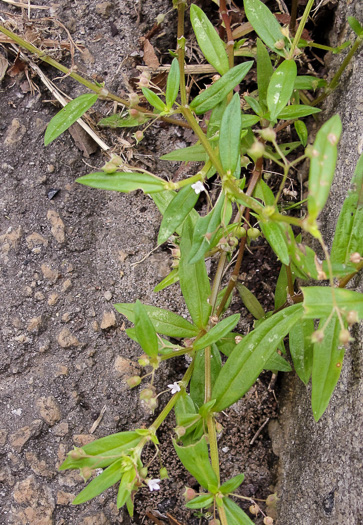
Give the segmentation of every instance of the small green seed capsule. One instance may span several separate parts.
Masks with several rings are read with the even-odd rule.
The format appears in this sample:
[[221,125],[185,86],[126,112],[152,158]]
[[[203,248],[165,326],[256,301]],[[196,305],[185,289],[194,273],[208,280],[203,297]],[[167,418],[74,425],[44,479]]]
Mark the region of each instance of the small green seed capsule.
[[314,343],[319,343],[323,341],[324,337],[324,332],[321,330],[317,330],[312,333],[311,340]]
[[153,390],[154,389],[149,388],[145,388],[147,389],[142,390],[140,394],[140,400],[148,400],[152,398],[155,394]]
[[178,438],[179,438],[185,435],[186,431],[185,427],[181,426],[177,426],[174,430]]
[[197,494],[195,490],[191,488],[187,487],[186,486],[185,491],[183,494],[184,497],[186,502],[188,502],[192,500],[196,497]]
[[89,467],[85,467],[81,469],[80,470],[80,474],[82,478],[86,481],[92,476],[93,470]]
[[79,448],[75,448],[75,449],[69,452],[69,456],[74,460],[78,460],[85,457],[86,455],[83,449]]
[[268,127],[269,128],[265,128],[260,131],[260,136],[266,141],[273,142],[276,138],[276,133],[272,128]]
[[277,495],[278,494],[274,493],[268,496],[266,500],[266,505],[269,506],[273,506],[277,503],[278,499]]
[[259,237],[261,232],[256,228],[249,228],[247,231],[247,235],[250,239],[254,240],[258,238]]
[[359,319],[357,311],[348,311],[348,313],[346,315],[346,319],[349,325],[352,325],[359,322]]
[[133,376],[129,378],[128,377],[127,383],[130,388],[133,388],[137,386],[141,383],[141,377],[139,376]]
[[266,516],[263,521],[264,525],[273,525],[274,520],[270,516]]
[[258,514],[260,511],[260,509],[258,505],[254,504],[249,507],[249,512],[253,515],[258,515]]
[[144,467],[140,469],[139,473],[141,478],[145,479],[147,477],[148,473],[148,469],[145,467]]
[[145,367],[150,365],[150,361],[147,355],[142,355],[138,360],[138,364],[139,362],[140,366]]
[[347,345],[349,342],[353,340],[350,335],[350,333],[348,329],[342,329],[339,334],[339,342],[344,345]]
[[164,479],[168,479],[169,476],[168,475],[167,469],[164,467],[162,467],[159,472],[159,476],[161,480]]
[[275,48],[280,50],[284,49],[285,45],[285,43],[283,39],[280,40],[276,42],[275,42],[274,46]]

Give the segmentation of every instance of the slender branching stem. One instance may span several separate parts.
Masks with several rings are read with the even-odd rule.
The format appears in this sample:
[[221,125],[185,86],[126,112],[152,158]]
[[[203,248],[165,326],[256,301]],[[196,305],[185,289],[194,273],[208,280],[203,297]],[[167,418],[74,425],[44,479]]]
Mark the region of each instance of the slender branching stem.
[[308,0],[308,2],[306,6],[301,20],[299,24],[299,26],[294,38],[289,54],[287,58],[291,60],[294,56],[295,50],[297,47],[301,37],[303,31],[307,21],[309,15],[314,3],[314,0]]

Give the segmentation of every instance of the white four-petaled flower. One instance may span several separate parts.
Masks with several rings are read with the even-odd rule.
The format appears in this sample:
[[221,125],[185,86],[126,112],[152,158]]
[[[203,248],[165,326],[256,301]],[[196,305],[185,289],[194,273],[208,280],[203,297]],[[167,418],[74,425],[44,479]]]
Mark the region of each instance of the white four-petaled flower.
[[205,188],[202,182],[201,181],[197,181],[197,182],[191,185],[192,189],[194,189],[194,190],[197,195],[201,193],[203,191],[205,191]]
[[159,484],[161,480],[159,479],[151,479],[147,481],[148,486],[151,492],[160,489],[160,485]]
[[171,391],[171,394],[174,394],[180,391],[181,389],[178,383],[176,382],[172,383],[174,384],[169,384],[168,387]]

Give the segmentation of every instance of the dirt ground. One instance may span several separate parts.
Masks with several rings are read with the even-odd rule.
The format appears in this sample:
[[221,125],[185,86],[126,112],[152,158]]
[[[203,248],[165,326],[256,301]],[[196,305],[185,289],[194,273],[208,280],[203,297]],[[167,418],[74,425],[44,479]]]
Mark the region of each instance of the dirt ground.
[[[1,524],[88,525],[155,523],[145,514],[169,513],[186,525],[206,523],[183,508],[182,487],[195,484],[182,469],[170,444],[174,421],[164,425],[159,433],[163,457],[171,478],[163,482],[160,492],[151,495],[146,488],[137,496],[136,515],[132,523],[125,513],[116,509],[115,490],[111,489],[88,504],[73,508],[71,501],[84,485],[77,472],[58,472],[57,468],[71,448],[109,434],[150,424],[153,418],[143,410],[136,391],[129,391],[125,380],[137,371],[135,363],[140,348],[125,335],[126,320],[114,311],[112,303],[141,301],[187,314],[176,285],[158,294],[152,294],[153,287],[170,272],[171,259],[169,247],[163,246],[144,259],[156,246],[160,215],[150,198],[139,192],[128,195],[102,192],[76,184],[73,180],[104,164],[103,154],[83,137],[75,139],[67,132],[46,148],[42,145],[45,127],[58,108],[49,101],[54,98],[31,71],[14,69],[1,83],[0,128],[1,143],[0,162],[2,181],[0,195],[1,332],[0,375],[1,400],[0,445],[0,480]],[[109,2],[62,0],[51,10],[33,10],[30,22],[25,11],[1,3],[1,16],[12,20],[25,31],[34,31],[35,19],[52,16],[62,23],[75,41],[86,46],[83,55],[76,53],[75,62],[80,72],[105,83],[109,89],[121,95],[127,92],[127,77],[138,75],[135,66],[143,63],[139,39],[151,28],[157,15],[170,9],[170,1],[131,1]],[[264,498],[274,490],[275,457],[271,448],[266,425],[251,445],[252,439],[264,423],[276,417],[277,405],[273,393],[267,389],[272,374],[266,374],[243,400],[225,414],[221,421],[225,428],[220,439],[223,477],[245,472],[241,495]],[[134,151],[132,162],[165,177],[173,177],[178,166],[154,158],[176,148],[189,145],[191,138],[189,131],[159,124]],[[266,246],[246,258],[243,270],[252,291],[263,291],[266,307],[272,298],[271,292],[279,270]],[[175,13],[169,16],[163,37],[151,39],[160,61],[170,63],[168,48],[174,48]],[[181,378],[186,366],[184,358],[171,367],[165,364],[158,373],[157,389]],[[103,131],[103,139],[119,153],[130,136],[121,131]],[[74,98],[86,90],[72,79],[55,80],[58,87]],[[45,21],[43,26],[51,28],[46,37],[67,40],[67,33],[51,21]],[[112,103],[98,103],[92,115],[95,120],[112,111]],[[236,299],[231,310],[243,312],[247,320],[239,327],[245,332],[251,319]],[[52,80],[60,74],[42,64],[42,69]],[[70,57],[56,53],[55,58],[69,65]],[[31,94],[27,77],[40,89]],[[14,55],[2,48],[10,63],[14,63]],[[261,269],[258,281],[254,269],[257,263]],[[49,5],[45,0],[37,0],[36,5]],[[102,418],[94,431],[94,424],[102,412]]]

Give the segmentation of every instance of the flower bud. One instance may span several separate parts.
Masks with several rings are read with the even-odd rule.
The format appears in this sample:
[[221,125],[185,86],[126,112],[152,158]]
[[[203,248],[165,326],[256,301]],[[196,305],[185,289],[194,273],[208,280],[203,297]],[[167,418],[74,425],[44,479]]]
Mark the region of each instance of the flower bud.
[[236,345],[240,343],[243,339],[243,337],[238,335],[239,336],[235,336],[235,343]]
[[215,424],[216,431],[217,433],[221,433],[223,429],[223,426],[217,421]]
[[162,24],[164,21],[166,15],[164,14],[160,14],[156,17],[156,21],[158,25]]
[[215,325],[217,324],[219,319],[217,315],[210,317],[210,321],[211,325]]
[[133,388],[137,386],[141,383],[141,377],[139,376],[133,376],[127,379],[127,383],[130,388]]
[[258,515],[258,514],[260,511],[260,509],[258,505],[254,504],[249,507],[249,512],[253,515]]
[[150,400],[155,394],[154,390],[151,388],[145,388],[147,389],[143,389],[140,394],[140,400]]
[[275,48],[280,50],[284,49],[285,45],[285,41],[282,39],[280,40],[276,42],[275,42],[274,46]]
[[131,107],[138,104],[140,100],[138,94],[134,92],[133,92],[129,94],[129,99],[130,105]]
[[278,499],[277,495],[278,494],[274,493],[268,496],[266,500],[266,505],[269,506],[273,506],[277,503]]
[[351,338],[350,333],[348,329],[342,329],[339,334],[339,342],[344,345],[347,345],[351,340],[352,342],[353,338]]
[[357,311],[348,311],[348,313],[346,315],[346,319],[349,325],[351,325],[359,322],[359,319]]
[[250,239],[254,240],[258,238],[260,235],[260,231],[256,228],[249,228],[247,231],[247,235]]
[[274,520],[270,516],[266,516],[263,521],[264,525],[273,525]]
[[357,264],[361,262],[361,257],[359,253],[357,252],[350,254],[350,261],[355,264]]
[[289,38],[290,34],[289,32],[289,28],[286,26],[285,26],[281,28],[281,32],[283,36]]
[[83,458],[87,455],[86,454],[83,449],[79,448],[75,448],[75,449],[69,452],[69,456],[74,460],[78,460]]
[[143,131],[139,130],[134,134],[134,136],[137,142],[140,142],[144,137]]
[[140,469],[139,473],[141,478],[145,479],[147,477],[148,473],[148,469],[145,467],[144,467]]
[[185,427],[181,426],[177,426],[174,430],[178,438],[180,438],[185,435],[186,431]]
[[266,141],[272,142],[275,141],[276,137],[276,133],[272,128],[268,127],[269,128],[265,128],[260,131],[260,136]]
[[167,479],[169,477],[168,474],[167,469],[164,467],[162,467],[159,472],[159,476],[161,480],[163,479]]
[[188,502],[194,499],[197,495],[197,494],[194,489],[187,487],[186,486],[185,491],[183,494],[184,497],[186,502]]
[[312,333],[311,340],[314,343],[320,343],[322,342],[324,338],[324,334],[323,330],[317,330]]
[[193,345],[194,341],[195,340],[191,338],[187,338],[185,339],[184,340],[184,346],[187,348],[191,348]]
[[216,74],[214,75],[213,75],[212,79],[212,83],[214,83],[220,79],[221,78],[220,75]]

